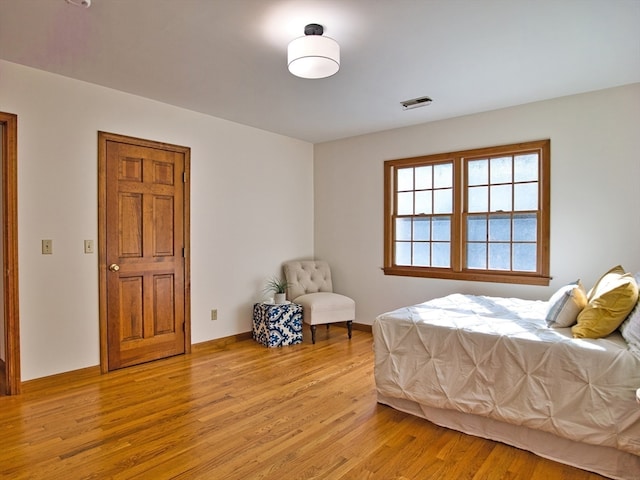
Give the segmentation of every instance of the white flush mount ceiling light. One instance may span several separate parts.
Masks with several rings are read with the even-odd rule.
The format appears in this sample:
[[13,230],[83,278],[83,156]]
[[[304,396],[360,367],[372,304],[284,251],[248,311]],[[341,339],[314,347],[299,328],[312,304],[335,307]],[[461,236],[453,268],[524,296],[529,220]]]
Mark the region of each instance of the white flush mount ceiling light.
[[338,72],[340,65],[340,48],[337,42],[331,38],[323,36],[324,29],[322,25],[316,24],[307,24],[304,31],[305,36],[297,38],[289,43],[288,50],[288,66],[289,70],[292,74],[302,78],[313,79],[325,78],[333,75]]

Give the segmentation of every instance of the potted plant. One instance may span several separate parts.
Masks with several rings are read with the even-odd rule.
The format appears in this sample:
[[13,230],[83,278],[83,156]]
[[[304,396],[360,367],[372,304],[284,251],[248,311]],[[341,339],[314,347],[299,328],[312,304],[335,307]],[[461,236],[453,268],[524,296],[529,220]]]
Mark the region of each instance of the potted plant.
[[272,277],[267,283],[265,289],[266,292],[274,292],[274,304],[281,304],[286,303],[286,290],[289,285],[289,283],[277,277]]

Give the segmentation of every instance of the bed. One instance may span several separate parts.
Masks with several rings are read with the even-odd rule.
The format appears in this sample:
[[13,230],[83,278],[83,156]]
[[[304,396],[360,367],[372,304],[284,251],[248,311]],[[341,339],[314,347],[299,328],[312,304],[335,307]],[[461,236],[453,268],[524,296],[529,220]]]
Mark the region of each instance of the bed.
[[549,302],[519,299],[454,294],[396,310],[378,316],[373,323],[376,389],[378,402],[427,419],[438,425],[516,446],[547,458],[617,479],[640,479],[640,405],[636,400],[636,391],[640,386],[640,354],[631,350],[619,330],[598,339],[575,338],[571,327],[550,327],[548,323]]

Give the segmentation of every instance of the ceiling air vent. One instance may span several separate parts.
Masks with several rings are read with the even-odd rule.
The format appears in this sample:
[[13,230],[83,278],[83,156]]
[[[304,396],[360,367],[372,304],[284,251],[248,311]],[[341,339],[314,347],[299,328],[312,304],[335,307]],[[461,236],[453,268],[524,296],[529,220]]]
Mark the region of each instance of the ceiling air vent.
[[412,109],[428,105],[432,103],[432,99],[427,96],[417,98],[409,100],[403,101],[402,100],[401,104],[404,110]]

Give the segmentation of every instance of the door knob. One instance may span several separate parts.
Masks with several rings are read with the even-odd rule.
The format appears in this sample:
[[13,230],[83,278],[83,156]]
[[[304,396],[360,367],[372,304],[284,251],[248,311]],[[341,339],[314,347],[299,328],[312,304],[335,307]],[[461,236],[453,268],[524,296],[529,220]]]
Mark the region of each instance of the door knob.
[[119,271],[120,268],[118,264],[113,263],[108,267],[110,271],[115,272]]

